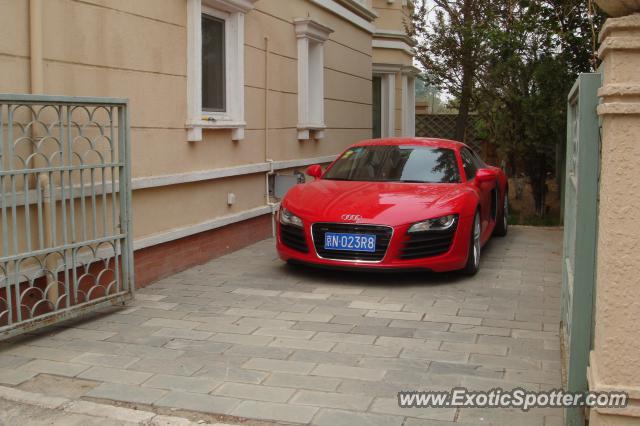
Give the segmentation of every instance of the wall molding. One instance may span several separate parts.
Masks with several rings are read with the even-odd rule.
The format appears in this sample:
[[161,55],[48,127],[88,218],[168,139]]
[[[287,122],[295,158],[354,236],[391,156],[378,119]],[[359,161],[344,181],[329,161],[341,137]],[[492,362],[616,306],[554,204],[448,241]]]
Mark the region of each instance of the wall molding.
[[598,57],[602,60],[604,60],[605,56],[614,51],[623,51],[640,50],[640,41],[634,38],[630,37],[620,37],[612,35],[610,38],[607,38],[602,42],[598,51]]
[[389,49],[400,50],[406,53],[411,56],[415,56],[415,51],[412,46],[411,46],[405,41],[399,40],[377,39],[373,39],[372,42],[372,48],[378,48]]
[[278,207],[265,205],[233,214],[218,217],[212,220],[173,229],[134,240],[133,247],[134,251],[190,236],[196,234],[219,228],[235,223],[250,219],[277,211]]
[[387,74],[389,73],[394,74],[402,71],[403,65],[399,64],[372,63],[372,74]]
[[145,177],[140,177],[132,179],[132,189],[135,190],[188,183],[238,176],[261,173],[270,171],[272,166],[274,171],[298,167],[302,167],[314,164],[321,164],[331,162],[336,158],[336,154],[327,156],[287,160],[280,160],[271,162],[265,162],[221,168],[155,176]]
[[376,28],[376,30],[373,36],[374,40],[380,40],[389,39],[403,41],[411,46],[414,46],[418,43],[408,35],[405,30],[393,30]]
[[[272,206],[261,206],[230,215],[221,216],[209,221],[189,225],[154,234],[134,240],[133,245],[134,251],[160,244],[183,238],[196,234],[223,227],[232,224],[274,212],[279,209],[279,203]],[[26,277],[33,280],[44,276],[42,269],[36,265],[25,268],[21,273]],[[96,261],[114,257],[113,252],[105,248],[101,248],[96,251],[95,256]],[[83,262],[87,262],[93,259],[87,255],[82,255],[78,257],[78,261]],[[66,261],[68,265],[72,263],[70,257]]]
[[606,102],[601,104],[597,107],[597,111],[598,115],[602,116],[607,115],[640,115],[640,102]]
[[612,83],[601,87],[598,91],[598,97],[607,97],[640,96],[640,84],[636,83]]
[[602,381],[599,374],[598,361],[596,357],[596,353],[592,350],[589,355],[589,366],[587,372],[587,379],[589,391],[594,392],[627,392],[629,397],[627,407],[623,408],[593,408],[591,409],[600,412],[598,413],[620,416],[640,418],[640,386],[628,386],[621,384],[609,384]]
[[[331,163],[337,155],[324,156],[300,159],[282,160],[241,165],[229,167],[153,176],[145,177],[137,177],[132,179],[132,190],[138,190],[190,183],[269,172],[273,166],[273,171],[318,164]],[[17,192],[16,206],[24,206],[26,199],[24,192]],[[36,190],[32,189],[29,192],[29,205],[36,205],[37,195]],[[78,184],[73,186],[74,198],[80,198],[82,187]],[[113,192],[112,184],[109,180],[105,185],[105,193],[109,194]],[[102,184],[95,184],[96,196],[103,194]],[[84,184],[85,197],[91,196],[91,188],[89,184]],[[56,187],[55,194],[56,200],[62,199],[61,189]],[[65,187],[65,199],[70,199],[70,191]],[[119,191],[118,185],[116,185],[115,192]]]
[[309,0],[313,3],[335,14],[349,22],[372,34],[375,32],[375,27],[372,21],[376,18],[368,18],[366,19],[333,0]]
[[365,0],[334,0],[343,6],[348,9],[367,20],[374,21],[379,16],[375,9]]

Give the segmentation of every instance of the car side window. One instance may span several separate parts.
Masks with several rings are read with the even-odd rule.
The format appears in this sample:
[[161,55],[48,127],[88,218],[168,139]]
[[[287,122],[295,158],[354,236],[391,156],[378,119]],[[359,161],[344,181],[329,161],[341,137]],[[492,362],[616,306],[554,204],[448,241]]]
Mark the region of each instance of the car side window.
[[484,162],[476,151],[472,150],[470,150],[470,152],[478,169],[487,167],[486,163]]
[[478,168],[475,163],[472,154],[466,149],[464,148],[460,151],[463,164],[463,166],[467,180],[471,180],[475,178]]

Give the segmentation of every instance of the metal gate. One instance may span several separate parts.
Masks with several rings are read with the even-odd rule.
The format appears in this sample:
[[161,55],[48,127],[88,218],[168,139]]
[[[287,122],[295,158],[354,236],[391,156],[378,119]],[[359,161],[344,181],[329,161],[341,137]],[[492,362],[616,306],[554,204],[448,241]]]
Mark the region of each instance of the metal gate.
[[[592,345],[593,317],[596,265],[598,194],[600,167],[600,124],[596,109],[599,101],[597,92],[602,83],[601,73],[580,74],[568,97],[568,117],[565,189],[563,275],[562,300],[562,324],[565,360],[566,390],[581,392],[588,391],[587,376],[587,368]],[[567,426],[585,424],[584,410],[580,408],[565,409],[565,422]]]
[[85,313],[105,305],[122,302],[133,295],[134,285],[130,212],[131,204],[129,126],[127,101],[119,99],[0,94],[0,206],[1,210],[0,285],[0,337],[4,338]]

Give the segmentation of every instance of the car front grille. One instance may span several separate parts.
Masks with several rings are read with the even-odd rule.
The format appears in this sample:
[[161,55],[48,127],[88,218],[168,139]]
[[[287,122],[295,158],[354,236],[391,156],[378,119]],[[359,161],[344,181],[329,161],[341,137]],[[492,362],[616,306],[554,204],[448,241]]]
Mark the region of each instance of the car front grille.
[[280,224],[280,234],[282,243],[288,247],[303,253],[308,253],[309,249],[306,240],[305,234],[303,229],[295,226]]
[[404,244],[399,257],[403,260],[407,260],[437,256],[448,252],[452,244],[457,225],[448,230],[444,231],[427,231],[408,234],[410,238]]
[[[386,226],[353,224],[341,223],[316,223],[312,225],[312,231],[315,249],[318,255],[323,258],[336,260],[377,262],[382,260],[385,255],[392,236],[392,228]],[[374,252],[356,251],[326,250],[324,247],[325,235],[326,232],[358,234],[376,234],[376,246]]]

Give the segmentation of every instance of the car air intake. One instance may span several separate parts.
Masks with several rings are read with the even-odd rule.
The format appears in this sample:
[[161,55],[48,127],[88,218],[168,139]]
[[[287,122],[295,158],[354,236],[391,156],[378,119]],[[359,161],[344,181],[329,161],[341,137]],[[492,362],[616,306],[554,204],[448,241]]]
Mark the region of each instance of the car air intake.
[[404,260],[432,257],[440,255],[449,251],[455,234],[457,225],[446,231],[428,231],[412,233],[408,233],[409,239],[405,241],[404,245],[401,251],[400,258]]
[[288,247],[303,253],[308,253],[309,249],[306,240],[305,234],[303,229],[295,226],[280,224],[280,235],[282,243]]
[[[392,228],[387,226],[353,224],[343,223],[316,223],[312,225],[312,231],[315,249],[319,256],[326,259],[350,261],[362,261],[377,262],[382,260],[386,253],[392,234]],[[356,234],[376,234],[376,246],[374,252],[358,251],[328,250],[324,248],[325,232]]]

